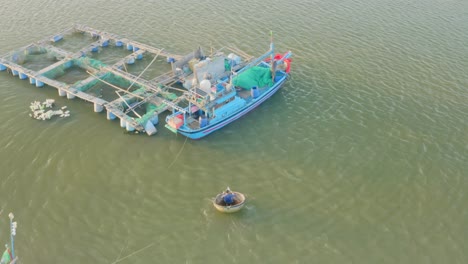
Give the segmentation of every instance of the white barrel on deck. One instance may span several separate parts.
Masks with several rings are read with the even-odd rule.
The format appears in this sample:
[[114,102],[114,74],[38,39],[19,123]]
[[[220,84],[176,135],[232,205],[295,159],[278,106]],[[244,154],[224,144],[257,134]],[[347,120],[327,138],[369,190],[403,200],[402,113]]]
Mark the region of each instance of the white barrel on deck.
[[74,99],[75,97],[75,95],[69,92],[67,92],[67,99]]
[[134,131],[135,129],[130,123],[126,123],[126,130],[130,132]]
[[107,112],[107,119],[110,120],[114,120],[116,117],[112,112],[108,111]]
[[125,119],[121,118],[120,121],[120,125],[122,128],[126,128],[126,123]]
[[62,89],[59,88],[58,91],[59,96],[62,96],[63,97],[67,95],[67,92]]
[[94,112],[99,113],[97,112],[102,112],[103,110],[103,106],[97,103],[94,103]]

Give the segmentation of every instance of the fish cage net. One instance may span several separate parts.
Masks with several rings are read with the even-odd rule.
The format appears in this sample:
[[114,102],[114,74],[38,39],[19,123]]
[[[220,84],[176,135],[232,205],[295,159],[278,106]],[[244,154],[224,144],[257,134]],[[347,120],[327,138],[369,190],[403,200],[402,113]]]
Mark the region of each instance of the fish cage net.
[[9,60],[30,70],[37,71],[47,67],[62,59],[63,55],[40,46],[30,46],[21,51],[17,51],[12,53],[8,58]]

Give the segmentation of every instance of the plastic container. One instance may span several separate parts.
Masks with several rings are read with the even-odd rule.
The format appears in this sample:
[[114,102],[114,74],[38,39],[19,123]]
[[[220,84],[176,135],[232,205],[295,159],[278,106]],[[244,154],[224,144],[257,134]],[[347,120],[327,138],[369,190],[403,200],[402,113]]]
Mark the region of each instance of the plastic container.
[[207,126],[209,122],[208,123],[208,118],[205,116],[200,116],[199,118],[200,128],[206,127]]
[[231,53],[228,55],[228,59],[231,61],[231,65],[234,66],[240,64],[241,60],[241,58],[237,55],[233,53]]
[[174,117],[170,119],[169,118],[168,125],[171,126],[172,128],[179,129],[183,124],[183,118],[182,120],[179,116],[175,116],[177,117]]
[[62,38],[63,40],[63,36],[61,35],[57,35],[53,37],[53,42],[57,42],[61,40]]
[[251,88],[251,95],[253,99],[256,99],[258,96],[259,98],[260,92],[256,86],[255,86]]
[[275,75],[274,81],[275,83],[281,80],[283,76],[281,75]]

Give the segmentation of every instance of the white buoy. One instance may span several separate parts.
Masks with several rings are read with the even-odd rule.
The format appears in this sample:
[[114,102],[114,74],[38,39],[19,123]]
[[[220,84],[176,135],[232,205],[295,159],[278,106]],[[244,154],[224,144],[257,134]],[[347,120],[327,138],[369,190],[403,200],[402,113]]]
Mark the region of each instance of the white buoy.
[[103,106],[97,103],[94,103],[94,112],[99,113],[97,112],[102,112],[103,110]]

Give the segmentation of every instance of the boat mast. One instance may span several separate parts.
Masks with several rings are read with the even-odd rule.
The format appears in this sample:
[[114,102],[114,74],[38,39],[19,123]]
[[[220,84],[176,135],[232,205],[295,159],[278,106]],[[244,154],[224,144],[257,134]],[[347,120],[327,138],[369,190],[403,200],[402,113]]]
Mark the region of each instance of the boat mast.
[[274,83],[276,69],[274,59],[274,49],[273,36],[273,32],[271,29],[270,34],[270,38],[271,36],[270,43],[270,67],[272,76],[272,80]]

